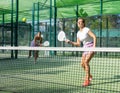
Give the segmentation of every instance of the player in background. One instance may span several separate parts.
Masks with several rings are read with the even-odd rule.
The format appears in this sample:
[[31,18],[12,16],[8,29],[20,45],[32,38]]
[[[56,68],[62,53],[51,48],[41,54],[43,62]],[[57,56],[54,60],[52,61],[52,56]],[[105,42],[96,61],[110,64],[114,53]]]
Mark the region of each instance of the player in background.
[[[34,37],[34,38],[31,42],[30,48],[31,47],[41,47],[42,45],[42,41],[41,32],[38,32]],[[38,51],[35,50],[34,52],[33,50],[34,54],[34,58],[35,60],[34,62],[35,64],[38,57]],[[30,49],[28,58],[32,57],[31,56],[31,52],[32,52]]]

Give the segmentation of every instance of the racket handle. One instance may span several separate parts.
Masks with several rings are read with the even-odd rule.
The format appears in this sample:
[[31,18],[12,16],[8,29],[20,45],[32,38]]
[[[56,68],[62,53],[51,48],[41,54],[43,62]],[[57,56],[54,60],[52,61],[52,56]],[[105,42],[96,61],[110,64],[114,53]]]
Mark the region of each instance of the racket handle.
[[68,41],[68,44],[73,44],[72,41]]

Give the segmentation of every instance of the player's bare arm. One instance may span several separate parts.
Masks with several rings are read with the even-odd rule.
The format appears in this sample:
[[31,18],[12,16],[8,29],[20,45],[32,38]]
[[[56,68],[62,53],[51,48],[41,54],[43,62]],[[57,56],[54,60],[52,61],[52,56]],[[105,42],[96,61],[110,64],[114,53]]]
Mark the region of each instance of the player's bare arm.
[[68,43],[73,45],[76,46],[80,46],[80,40],[78,38],[76,42],[68,41],[67,40]]
[[89,36],[91,36],[93,39],[93,43],[94,43],[93,47],[96,47],[96,38],[95,34],[91,31],[88,32]]

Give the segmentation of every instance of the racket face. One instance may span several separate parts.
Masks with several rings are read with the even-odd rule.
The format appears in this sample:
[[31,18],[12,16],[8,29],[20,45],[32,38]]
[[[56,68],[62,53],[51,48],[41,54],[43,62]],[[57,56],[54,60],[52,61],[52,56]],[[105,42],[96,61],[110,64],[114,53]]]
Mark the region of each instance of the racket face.
[[49,46],[49,41],[45,41],[43,45],[45,46]]
[[61,41],[65,41],[66,37],[64,31],[60,31],[58,35],[58,40]]

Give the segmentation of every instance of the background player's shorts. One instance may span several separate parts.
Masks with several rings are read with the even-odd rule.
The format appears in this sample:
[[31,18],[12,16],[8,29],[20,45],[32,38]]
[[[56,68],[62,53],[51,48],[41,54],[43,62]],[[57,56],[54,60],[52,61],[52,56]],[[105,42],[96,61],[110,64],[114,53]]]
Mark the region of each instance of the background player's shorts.
[[[36,47],[34,40],[32,40],[31,43],[30,47]],[[35,52],[38,56],[38,51],[32,51]]]
[[33,41],[35,40],[31,41],[31,45],[29,46],[34,47],[35,47],[35,42]]

